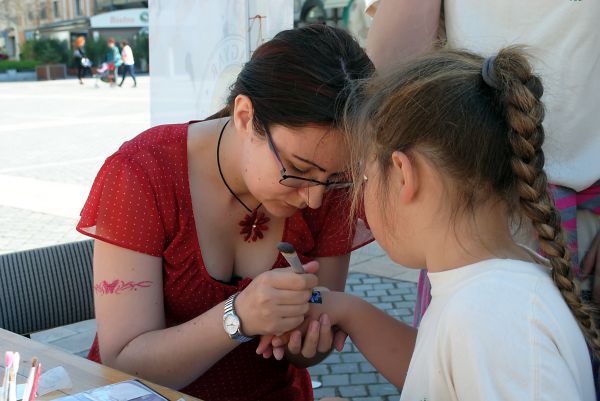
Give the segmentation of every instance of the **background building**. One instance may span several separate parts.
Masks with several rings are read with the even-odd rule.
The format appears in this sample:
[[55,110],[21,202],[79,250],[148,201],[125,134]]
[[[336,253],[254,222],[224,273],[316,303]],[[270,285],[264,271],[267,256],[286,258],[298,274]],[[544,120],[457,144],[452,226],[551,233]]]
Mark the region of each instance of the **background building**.
[[67,42],[69,48],[75,37],[80,35],[87,36],[91,35],[108,37],[112,36],[119,40],[127,40],[133,43],[140,32],[148,32],[148,2],[136,0],[0,0],[0,53],[5,53],[11,58],[18,59],[20,55],[20,49],[24,41],[43,38],[51,38]]

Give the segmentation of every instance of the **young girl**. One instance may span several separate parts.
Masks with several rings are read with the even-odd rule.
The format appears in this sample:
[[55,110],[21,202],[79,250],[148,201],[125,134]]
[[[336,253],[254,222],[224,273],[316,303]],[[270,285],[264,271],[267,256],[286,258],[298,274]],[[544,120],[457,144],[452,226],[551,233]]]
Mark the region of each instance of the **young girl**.
[[[95,238],[94,259],[95,302],[98,334],[89,354],[89,358],[206,400],[312,400],[312,388],[307,370],[288,363],[265,359],[255,354],[255,336],[286,332],[303,322],[311,290],[317,284],[343,291],[351,250],[369,240],[370,236],[352,244],[354,227],[347,224],[350,207],[346,136],[340,128],[349,79],[368,77],[373,66],[360,46],[345,31],[325,26],[313,26],[282,32],[256,50],[234,83],[225,109],[209,120],[153,127],[124,144],[102,166],[81,215],[77,230]],[[310,274],[295,274],[290,270],[276,248],[279,241],[292,242],[304,263]],[[326,321],[306,337],[304,342],[315,345],[307,354],[330,350],[334,334]],[[305,365],[312,362],[297,358]]]
[[[353,149],[355,179],[363,179],[364,202],[367,219],[376,239],[395,262],[415,268],[426,267],[432,286],[432,301],[417,332],[358,298],[338,292],[324,292],[322,308],[313,308],[312,314],[327,313],[332,323],[342,328],[373,365],[402,391],[401,400],[595,400],[589,348],[598,356],[600,343],[590,312],[582,304],[573,277],[558,214],[548,194],[542,146],[544,140],[542,86],[520,49],[508,48],[487,59],[466,52],[446,51],[428,55],[399,69],[393,69],[368,81],[360,94],[352,125],[356,133]],[[538,235],[544,258],[515,243],[510,228],[511,218],[529,218]]]

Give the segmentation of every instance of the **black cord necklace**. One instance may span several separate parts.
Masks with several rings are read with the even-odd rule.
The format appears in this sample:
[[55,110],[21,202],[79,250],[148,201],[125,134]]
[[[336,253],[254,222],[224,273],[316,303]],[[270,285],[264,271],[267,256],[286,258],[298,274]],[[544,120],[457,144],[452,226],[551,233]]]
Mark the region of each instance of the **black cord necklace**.
[[263,213],[257,210],[262,206],[262,202],[253,210],[248,207],[233,191],[226,181],[221,168],[220,159],[220,150],[221,140],[225,129],[230,120],[228,120],[224,125],[219,135],[218,140],[216,153],[218,170],[221,178],[224,184],[231,194],[248,212],[242,220],[238,223],[241,227],[240,232],[246,242],[254,242],[264,237],[263,231],[268,231],[267,223],[271,220]]

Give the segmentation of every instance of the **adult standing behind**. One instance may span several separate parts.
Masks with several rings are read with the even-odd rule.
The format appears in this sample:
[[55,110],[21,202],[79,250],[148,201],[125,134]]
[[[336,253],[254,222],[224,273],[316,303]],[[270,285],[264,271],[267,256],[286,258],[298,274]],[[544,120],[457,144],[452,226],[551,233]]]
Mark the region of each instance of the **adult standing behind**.
[[[469,49],[486,56],[509,44],[525,44],[534,57],[533,64],[543,79],[545,90],[546,117],[544,125],[547,135],[544,151],[546,156],[546,168],[556,204],[560,211],[563,226],[568,233],[573,262],[581,280],[594,273],[593,297],[596,302],[600,302],[600,221],[598,215],[600,211],[600,114],[597,109],[600,90],[600,30],[596,27],[600,16],[600,1],[537,0],[522,1],[440,0],[382,0],[368,3],[368,11],[375,13],[367,44],[367,50],[377,69],[383,69],[399,61],[405,61],[435,46],[445,25],[445,37],[448,47]],[[422,271],[415,317],[417,324],[429,301],[429,289]]]
[[133,88],[137,86],[136,78],[135,76],[134,59],[133,52],[127,41],[123,40],[121,43],[122,48],[121,53],[121,57],[123,65],[122,78],[119,87],[121,87],[127,74],[131,76],[134,82]]
[[[342,130],[343,107],[348,94],[349,80],[366,78],[374,69],[366,54],[347,32],[331,27],[317,25],[281,32],[257,49],[241,71],[229,95],[225,109],[206,120],[154,127],[130,140],[106,160],[95,181],[77,227],[80,232],[95,238],[94,259],[95,302],[98,331],[89,358],[206,400],[311,400],[312,391],[309,373],[285,360],[265,359],[256,353],[257,341],[252,337],[286,332],[302,324],[312,289],[317,284],[343,292],[351,250],[371,240],[353,241],[359,229],[348,223],[349,212],[346,133]],[[301,357],[331,350],[334,334],[329,321],[312,321],[300,354],[288,357],[306,366],[312,362]],[[294,244],[308,274],[293,274],[275,246],[282,240]]]
[[92,77],[91,64],[90,60],[86,57],[85,48],[85,36],[79,36],[74,43],[74,53],[73,51],[74,63],[78,69],[78,78],[80,84],[84,84],[83,79],[87,70]]

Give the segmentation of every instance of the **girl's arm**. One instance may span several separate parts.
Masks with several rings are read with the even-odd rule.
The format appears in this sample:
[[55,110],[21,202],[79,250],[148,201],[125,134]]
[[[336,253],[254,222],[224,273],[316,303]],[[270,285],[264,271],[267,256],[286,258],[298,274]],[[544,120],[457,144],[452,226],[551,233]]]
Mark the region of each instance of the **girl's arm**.
[[331,320],[332,324],[336,325],[349,335],[352,341],[359,350],[380,373],[395,386],[399,388],[403,387],[406,376],[415,345],[417,330],[410,326],[401,322],[360,298],[349,294],[338,292],[328,292],[323,295],[323,303],[320,311],[311,311],[311,313],[327,313]]
[[[291,334],[287,347],[285,347],[285,355],[288,360],[299,367],[307,367],[317,364],[327,357],[331,351],[334,338],[339,342],[343,343],[346,337],[344,333],[332,331],[332,325],[324,321],[319,322],[308,319],[303,326],[302,330],[298,330]],[[316,258],[316,260],[319,264],[319,269],[316,274],[318,278],[320,287],[325,287],[334,291],[344,291],[350,260],[350,254],[340,256]]]
[[373,19],[367,38],[367,53],[378,70],[385,68],[399,62],[404,62],[432,48],[437,38],[442,0],[381,0]]
[[[95,302],[98,336],[102,362],[107,365],[136,375],[166,386],[178,389],[188,385],[239,344],[225,333],[223,326],[224,301],[220,303],[203,314],[183,324],[168,328],[165,323],[161,258],[150,256],[96,240],[94,252],[94,272]],[[318,284],[314,274],[297,275],[286,269],[278,269],[260,274],[236,299],[235,307],[241,321],[244,334],[249,336],[290,330],[301,323],[308,308],[309,289]]]

